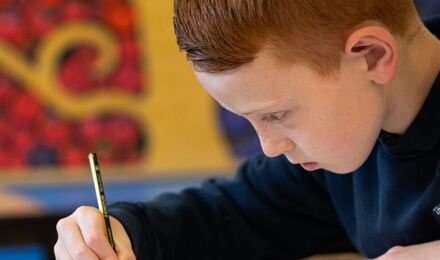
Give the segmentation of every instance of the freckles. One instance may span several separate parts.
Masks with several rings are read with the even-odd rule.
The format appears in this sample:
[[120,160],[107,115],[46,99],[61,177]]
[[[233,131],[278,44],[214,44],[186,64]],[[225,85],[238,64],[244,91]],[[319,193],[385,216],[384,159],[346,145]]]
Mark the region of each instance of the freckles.
[[273,139],[272,139],[268,133],[268,127],[269,127],[267,122],[265,122],[261,124],[262,125],[258,127],[254,127],[259,138],[261,144],[266,143],[273,145],[275,143]]
[[267,126],[266,125],[266,124],[261,125],[263,126],[258,127],[254,127],[259,138],[261,143],[265,142],[267,138],[267,135],[265,130]]

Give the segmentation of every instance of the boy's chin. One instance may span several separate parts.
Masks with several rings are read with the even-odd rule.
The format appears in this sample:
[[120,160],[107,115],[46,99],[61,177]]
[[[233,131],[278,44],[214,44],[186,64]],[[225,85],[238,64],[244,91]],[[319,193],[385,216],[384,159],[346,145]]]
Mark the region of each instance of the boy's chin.
[[344,163],[336,163],[332,165],[330,164],[315,162],[308,162],[300,163],[293,160],[287,156],[285,156],[290,163],[295,165],[299,165],[304,169],[307,171],[312,172],[321,169],[337,174],[348,174],[352,173],[358,169],[360,168],[363,163],[363,162],[359,163],[355,163],[349,164],[345,161]]
[[362,163],[357,163],[359,164],[354,164],[348,165],[350,164],[344,165],[340,164],[333,167],[324,167],[324,169],[330,172],[337,174],[350,174],[352,173],[361,167]]

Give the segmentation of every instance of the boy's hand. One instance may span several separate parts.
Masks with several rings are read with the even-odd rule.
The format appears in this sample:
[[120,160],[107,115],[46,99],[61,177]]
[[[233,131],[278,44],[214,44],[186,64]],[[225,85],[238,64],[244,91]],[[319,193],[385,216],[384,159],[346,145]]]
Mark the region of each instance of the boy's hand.
[[436,241],[420,244],[408,246],[405,247],[399,246],[394,247],[389,250],[383,255],[375,260],[396,260],[394,259],[403,260],[418,259],[431,260],[440,259],[440,240]]
[[107,239],[104,232],[104,222],[103,217],[100,211],[93,207],[81,206],[71,215],[58,221],[57,225],[58,239],[54,247],[54,252],[57,259],[102,259],[111,260],[122,259],[127,260],[132,259],[136,259],[131,247],[131,243],[127,234],[121,223],[114,218],[110,216],[111,225],[116,247],[116,252],[114,252]]

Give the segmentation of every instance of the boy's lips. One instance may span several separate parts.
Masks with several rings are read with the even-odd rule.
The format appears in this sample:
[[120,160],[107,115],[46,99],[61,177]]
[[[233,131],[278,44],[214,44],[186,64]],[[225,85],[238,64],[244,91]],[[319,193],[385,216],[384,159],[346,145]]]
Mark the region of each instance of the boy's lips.
[[300,163],[300,164],[305,170],[309,171],[313,171],[317,169],[318,169],[318,163],[316,162],[307,162],[303,163]]
[[292,159],[287,155],[285,155],[289,162],[293,164],[300,164],[305,170],[309,171],[313,171],[318,169],[319,167],[319,163],[315,162],[299,162]]

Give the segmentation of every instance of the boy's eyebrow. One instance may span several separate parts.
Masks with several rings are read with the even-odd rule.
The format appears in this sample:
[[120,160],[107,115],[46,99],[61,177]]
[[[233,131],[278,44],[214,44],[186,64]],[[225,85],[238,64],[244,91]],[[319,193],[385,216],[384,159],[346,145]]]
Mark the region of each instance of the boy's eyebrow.
[[247,115],[264,112],[264,114],[271,114],[276,113],[281,111],[265,112],[263,111],[268,111],[273,110],[272,108],[276,106],[282,102],[282,100],[278,99],[279,100],[272,101],[265,104],[260,108],[256,108],[240,113],[242,115]]
[[245,115],[245,116],[253,114],[261,111],[262,110],[264,109],[256,109],[254,110],[253,110],[241,113],[241,115]]
[[[244,112],[246,113],[241,113],[241,115],[247,115],[245,116],[257,113],[261,113],[265,110],[268,110],[268,108],[264,108],[262,109],[257,109],[252,111]],[[278,113],[282,111],[275,111],[273,112],[264,112],[263,114],[267,115],[272,114]]]

